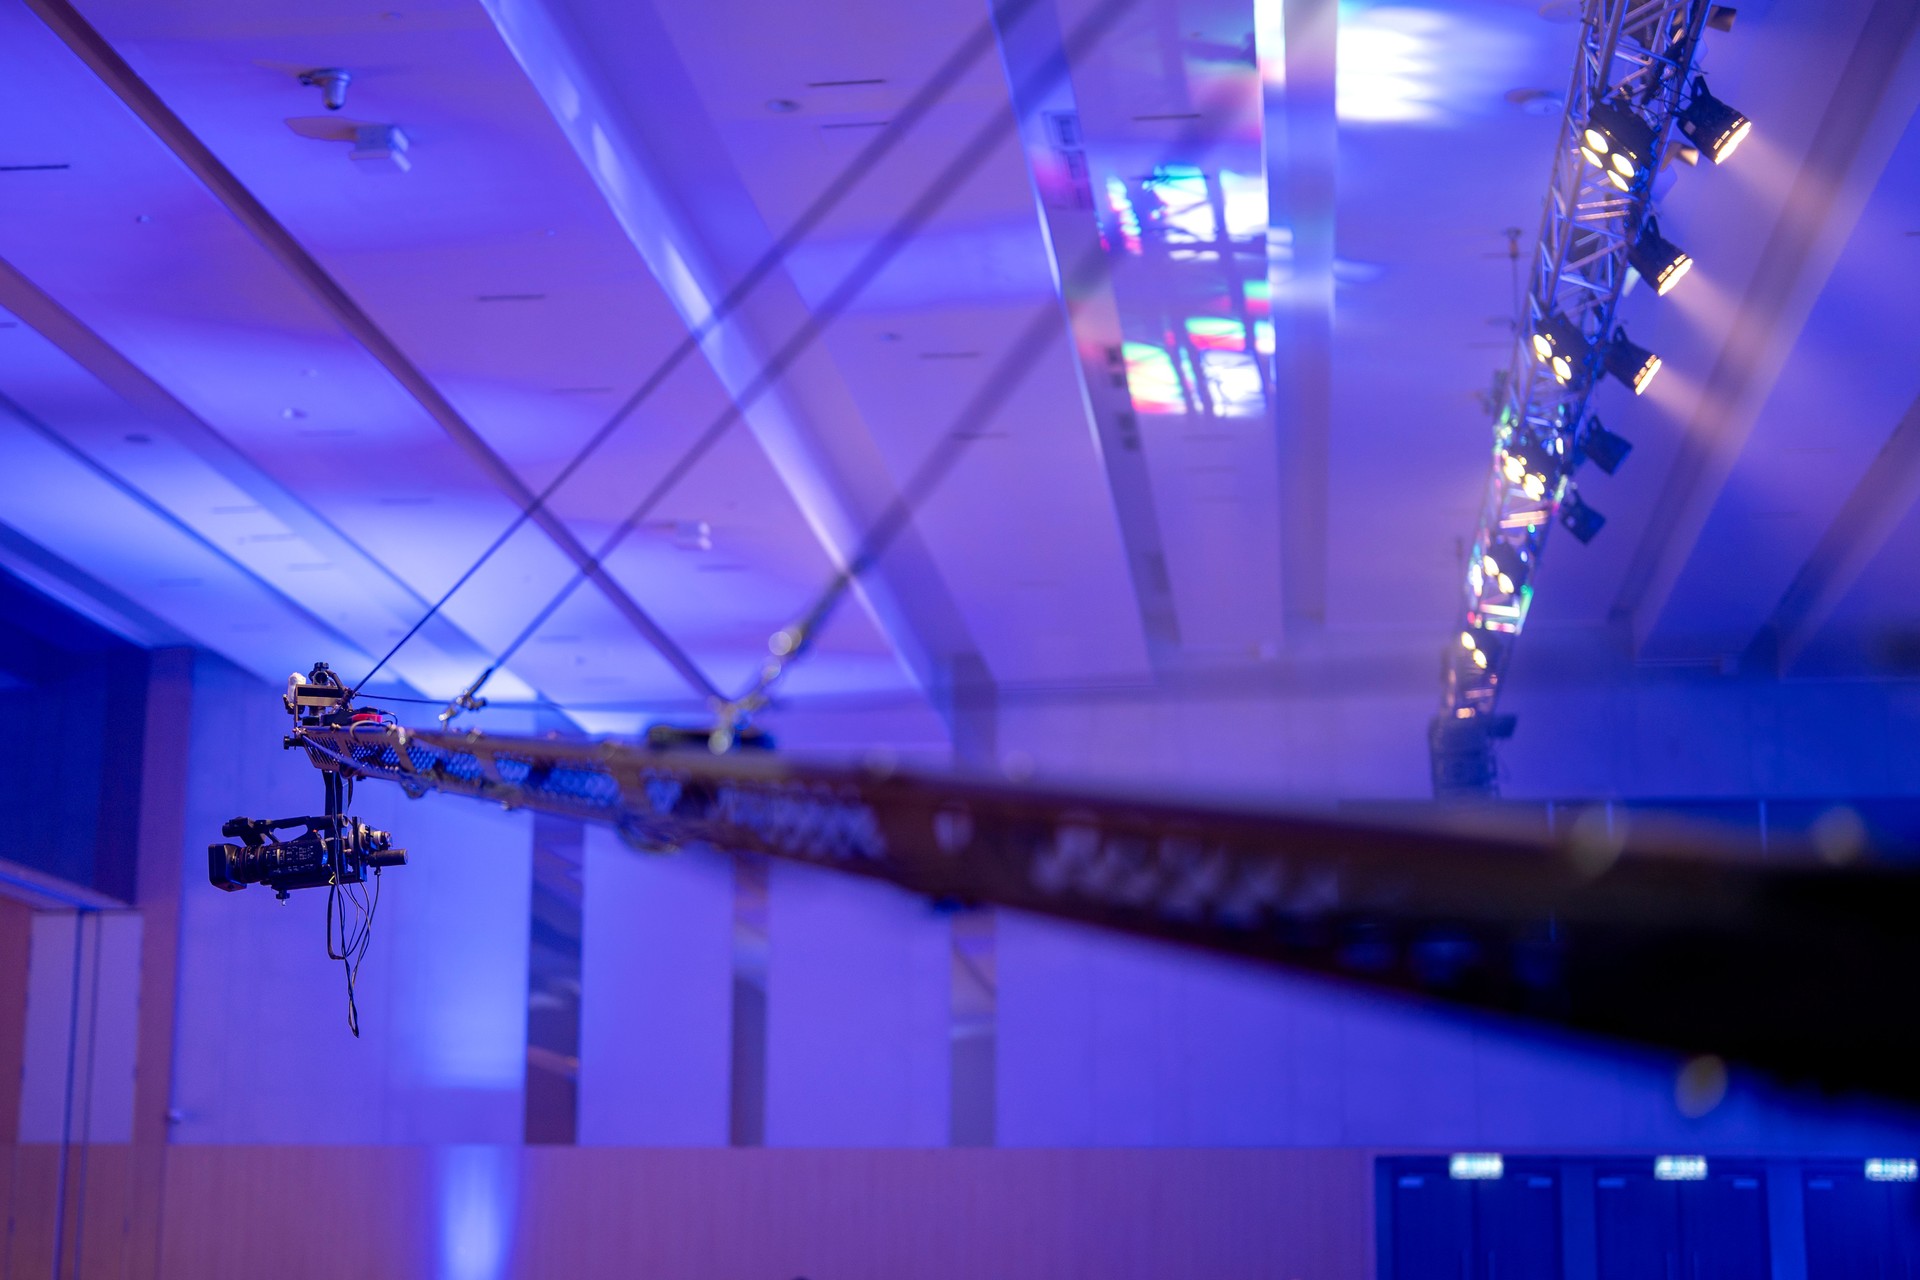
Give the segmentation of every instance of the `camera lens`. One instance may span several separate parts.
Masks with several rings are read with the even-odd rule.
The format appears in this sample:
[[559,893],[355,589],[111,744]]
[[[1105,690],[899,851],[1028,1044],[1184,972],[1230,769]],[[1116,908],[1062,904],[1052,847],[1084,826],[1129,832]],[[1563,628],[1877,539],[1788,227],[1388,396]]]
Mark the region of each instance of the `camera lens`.
[[208,846],[209,878],[214,887],[227,891],[238,891],[250,883],[259,883],[260,871],[257,865],[256,851],[239,844],[215,843]]

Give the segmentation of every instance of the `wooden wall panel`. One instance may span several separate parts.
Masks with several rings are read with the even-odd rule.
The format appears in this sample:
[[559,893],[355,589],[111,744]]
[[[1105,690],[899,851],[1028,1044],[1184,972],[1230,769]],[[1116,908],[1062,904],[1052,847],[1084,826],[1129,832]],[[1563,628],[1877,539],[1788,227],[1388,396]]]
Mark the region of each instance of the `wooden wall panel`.
[[288,1280],[355,1275],[523,1280],[635,1276],[655,1280],[1025,1280],[1234,1280],[1364,1280],[1372,1274],[1370,1152],[1255,1150],[917,1150],[542,1148],[293,1148],[176,1146],[168,1154],[161,1275],[180,1280]]
[[29,1143],[6,1148],[3,1155],[9,1172],[5,1252],[0,1254],[6,1277],[54,1277],[58,1280],[121,1280],[127,1270],[131,1148],[126,1144],[74,1144],[66,1150],[63,1169],[61,1146],[53,1143]]

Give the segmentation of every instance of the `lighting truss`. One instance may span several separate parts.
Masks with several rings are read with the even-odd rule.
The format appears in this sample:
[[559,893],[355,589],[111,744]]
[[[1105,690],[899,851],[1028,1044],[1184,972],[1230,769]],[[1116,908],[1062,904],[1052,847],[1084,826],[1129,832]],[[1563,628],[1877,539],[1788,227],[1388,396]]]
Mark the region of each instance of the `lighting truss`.
[[[1580,456],[1576,438],[1614,330],[1614,319],[1632,250],[1649,215],[1648,188],[1664,161],[1670,131],[1688,82],[1709,5],[1703,0],[1588,0],[1584,8],[1579,51],[1552,166],[1549,190],[1529,277],[1524,323],[1499,386],[1493,462],[1469,560],[1461,618],[1446,653],[1441,710],[1433,731],[1435,785],[1441,791],[1491,791],[1493,782],[1488,736],[1499,732],[1495,706],[1515,637],[1524,627],[1533,592],[1531,577],[1554,521],[1577,509],[1570,474]],[[1585,126],[1604,103],[1603,117],[1629,113],[1652,129],[1644,177],[1624,191],[1580,149]],[[1590,346],[1563,380],[1535,349],[1534,334],[1569,334],[1569,325]],[[1508,592],[1484,569],[1490,558],[1523,560],[1529,573]],[[1509,464],[1510,449],[1553,460],[1556,472],[1543,489],[1536,472]]]
[[1564,842],[1535,834],[1418,830],[1327,815],[1230,811],[1108,794],[798,762],[767,752],[728,753],[489,734],[414,732],[385,722],[347,727],[298,726],[286,742],[324,771],[606,824],[646,854],[696,847],[758,855],[886,881],[938,902],[1000,905],[1303,970],[1363,986],[1692,1053],[1706,1052],[1828,1086],[1920,1100],[1920,1021],[1890,1013],[1889,997],[1920,981],[1920,866],[1863,860],[1840,868],[1779,845],[1765,861],[1638,835],[1614,845],[1577,824]]

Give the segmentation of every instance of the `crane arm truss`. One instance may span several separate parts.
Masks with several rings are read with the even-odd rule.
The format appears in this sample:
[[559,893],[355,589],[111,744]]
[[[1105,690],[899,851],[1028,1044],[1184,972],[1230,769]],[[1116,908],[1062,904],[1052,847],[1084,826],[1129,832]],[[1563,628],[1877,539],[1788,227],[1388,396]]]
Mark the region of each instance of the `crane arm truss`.
[[768,754],[654,750],[638,744],[423,732],[391,726],[297,729],[289,741],[323,769],[612,825],[636,848],[662,852],[693,846],[768,856],[879,879],[941,901],[1011,907],[1292,967],[1373,987],[1688,1053],[1713,1053],[1828,1086],[1920,1099],[1913,1063],[1920,1027],[1887,1001],[1920,978],[1920,872],[1894,863],[1830,867],[1813,858],[1761,861],[1703,848],[1618,848],[1590,835],[1571,842],[1360,824],[1325,816],[1238,812],[993,782],[802,764]]

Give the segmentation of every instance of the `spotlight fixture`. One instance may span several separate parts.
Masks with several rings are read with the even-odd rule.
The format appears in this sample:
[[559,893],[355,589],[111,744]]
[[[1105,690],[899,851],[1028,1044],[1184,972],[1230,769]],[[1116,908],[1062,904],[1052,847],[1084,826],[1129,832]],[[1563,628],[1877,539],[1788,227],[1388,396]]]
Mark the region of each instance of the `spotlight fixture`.
[[1502,595],[1513,596],[1526,580],[1529,566],[1526,551],[1503,542],[1495,541],[1483,551],[1480,565],[1483,581]]
[[1693,261],[1689,255],[1661,235],[1655,218],[1648,216],[1637,239],[1628,252],[1628,262],[1640,276],[1654,286],[1659,296],[1666,296],[1692,267]]
[[1564,315],[1554,314],[1541,323],[1532,336],[1532,343],[1537,359],[1549,364],[1557,381],[1563,385],[1573,382],[1577,375],[1584,373],[1591,346],[1578,325]]
[[1629,441],[1605,428],[1597,417],[1590,417],[1580,441],[1580,448],[1583,455],[1608,475],[1614,474],[1632,447]]
[[1588,162],[1603,170],[1611,183],[1621,191],[1629,190],[1647,173],[1653,156],[1654,132],[1647,122],[1620,103],[1610,101],[1597,104],[1591,110],[1582,137],[1581,152]]
[[1507,482],[1517,487],[1531,500],[1541,501],[1557,481],[1559,468],[1555,459],[1541,446],[1531,440],[1508,445],[1502,449],[1499,460],[1502,473]]
[[1501,657],[1503,646],[1509,641],[1509,637],[1474,627],[1462,631],[1459,635],[1460,653],[1456,656],[1463,665],[1475,671],[1485,671]]
[[1679,131],[1716,164],[1725,163],[1751,130],[1751,120],[1708,92],[1704,77],[1695,76],[1691,99],[1678,118]]
[[1602,361],[1605,371],[1632,388],[1636,396],[1643,393],[1661,367],[1661,359],[1650,351],[1633,343],[1627,338],[1624,327],[1616,326],[1612,339],[1603,352]]
[[1581,500],[1577,492],[1570,487],[1559,507],[1559,517],[1563,525],[1583,544],[1590,543],[1605,524],[1605,518]]

